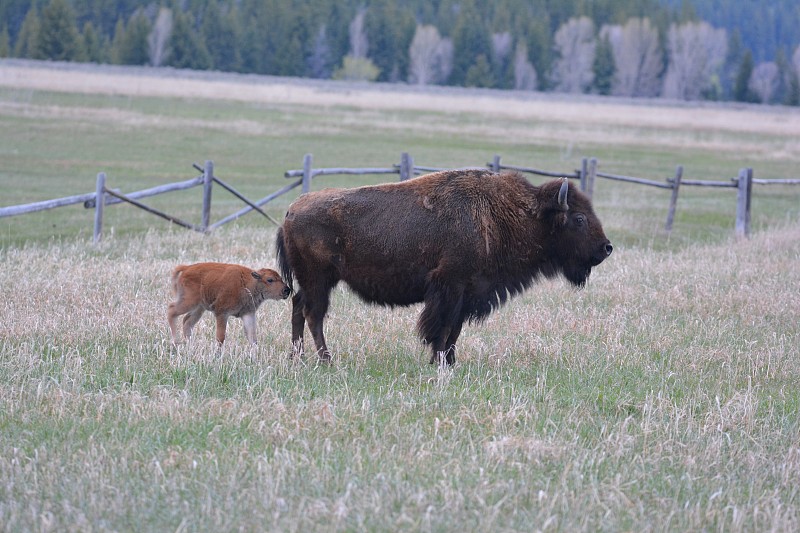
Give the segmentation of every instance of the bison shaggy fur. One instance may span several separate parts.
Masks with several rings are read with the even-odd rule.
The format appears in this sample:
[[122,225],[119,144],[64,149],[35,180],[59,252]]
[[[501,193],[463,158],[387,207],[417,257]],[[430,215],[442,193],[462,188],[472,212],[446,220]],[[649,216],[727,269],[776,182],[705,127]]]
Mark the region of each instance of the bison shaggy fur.
[[328,310],[331,290],[342,280],[364,301],[387,306],[404,306],[424,302],[417,326],[420,338],[432,348],[431,362],[454,364],[456,343],[465,321],[478,322],[509,298],[529,287],[538,278],[562,275],[573,285],[583,287],[592,269],[609,256],[613,249],[588,198],[565,179],[551,181],[536,187],[518,173],[500,173],[469,169],[437,172],[402,182],[348,189],[327,189],[302,195],[291,204],[277,236],[278,259],[284,279],[291,288],[295,279],[301,287],[293,294],[292,339],[295,351],[303,351],[303,330],[307,321],[320,358],[327,361],[331,356],[323,334],[323,322]]

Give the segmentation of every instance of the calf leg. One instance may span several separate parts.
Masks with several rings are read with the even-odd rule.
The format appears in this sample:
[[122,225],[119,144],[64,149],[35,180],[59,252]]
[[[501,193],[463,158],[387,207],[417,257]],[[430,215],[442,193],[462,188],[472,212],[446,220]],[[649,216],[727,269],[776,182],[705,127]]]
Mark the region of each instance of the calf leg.
[[217,342],[221,345],[223,344],[225,339],[226,331],[228,316],[224,314],[217,314],[216,317],[216,338]]
[[[178,344],[180,341],[177,334],[177,320],[179,316],[187,313],[191,313],[183,318],[184,325],[183,329],[185,338],[186,336],[187,340],[191,332],[187,333],[186,328],[186,322],[191,315],[197,312],[196,303],[183,300],[180,298],[176,301],[169,304],[167,312],[167,317],[173,344]],[[204,309],[200,308],[198,313],[201,315]],[[199,315],[194,321],[195,323],[199,319]]]
[[257,345],[256,334],[256,321],[255,314],[254,313],[250,314],[246,314],[242,316],[245,334],[249,342],[253,345]]
[[204,311],[203,307],[199,306],[191,310],[184,316],[183,321],[183,327],[182,327],[184,336],[188,341],[191,337],[193,328],[203,315]]

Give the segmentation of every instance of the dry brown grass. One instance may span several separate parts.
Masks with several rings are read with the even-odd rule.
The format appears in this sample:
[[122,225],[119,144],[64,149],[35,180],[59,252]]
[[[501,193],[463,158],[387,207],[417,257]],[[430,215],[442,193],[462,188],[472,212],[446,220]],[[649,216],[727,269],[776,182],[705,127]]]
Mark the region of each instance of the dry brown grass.
[[0,313],[4,319],[0,378],[0,519],[12,529],[68,530],[261,529],[294,531],[371,529],[592,530],[795,530],[799,522],[796,481],[800,468],[797,302],[800,287],[798,226],[792,225],[740,241],[690,247],[679,252],[624,249],[596,270],[586,290],[576,292],[561,281],[542,282],[479,326],[466,328],[456,369],[440,371],[427,366],[425,350],[412,335],[418,307],[392,311],[363,305],[346,290],[336,290],[327,329],[336,364],[328,369],[288,359],[288,305],[264,306],[259,313],[260,348],[251,351],[235,322],[224,355],[216,354],[211,319],[199,323],[195,345],[170,351],[165,319],[168,271],[175,263],[212,258],[246,264],[270,264],[273,250],[252,247],[250,230],[229,228],[208,237],[179,232],[122,239],[110,237],[97,249],[80,242],[4,250],[0,282]]

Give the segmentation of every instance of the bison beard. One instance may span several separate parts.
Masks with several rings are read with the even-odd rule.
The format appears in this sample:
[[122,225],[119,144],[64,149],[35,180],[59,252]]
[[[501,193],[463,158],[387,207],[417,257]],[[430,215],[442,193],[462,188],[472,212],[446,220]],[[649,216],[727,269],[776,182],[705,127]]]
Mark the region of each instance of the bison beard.
[[560,274],[579,288],[584,285],[593,267],[599,264],[613,251],[588,198],[564,179],[534,186],[518,173],[495,173],[483,170],[451,170],[426,175],[404,182],[349,189],[328,189],[303,195],[290,206],[277,237],[278,258],[285,282],[291,287],[295,278],[301,287],[293,294],[292,341],[296,352],[303,351],[303,330],[307,321],[321,360],[331,359],[322,328],[332,290],[340,280],[346,282],[363,301],[389,306],[403,306],[425,302],[417,326],[421,339],[432,347],[431,363],[455,363],[455,345],[465,321],[479,322],[509,298],[529,287],[539,276],[552,277]]

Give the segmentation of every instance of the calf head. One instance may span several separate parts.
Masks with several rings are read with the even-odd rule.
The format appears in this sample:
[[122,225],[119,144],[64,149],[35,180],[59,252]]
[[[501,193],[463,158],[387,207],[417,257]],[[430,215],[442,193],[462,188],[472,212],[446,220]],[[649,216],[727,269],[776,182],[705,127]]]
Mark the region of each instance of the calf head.
[[290,295],[291,290],[278,273],[271,269],[263,268],[256,271],[252,271],[251,274],[256,281],[257,289],[264,297],[264,299],[271,299],[275,300],[286,299]]

